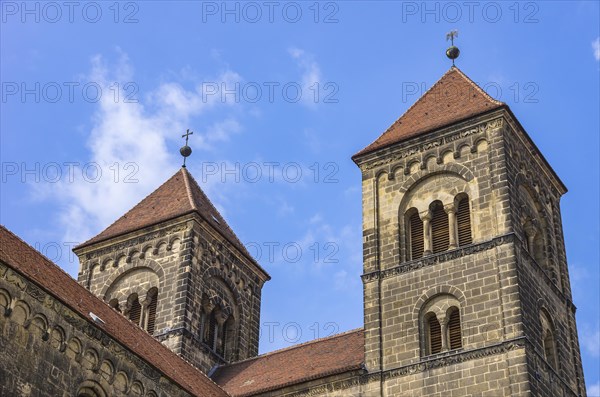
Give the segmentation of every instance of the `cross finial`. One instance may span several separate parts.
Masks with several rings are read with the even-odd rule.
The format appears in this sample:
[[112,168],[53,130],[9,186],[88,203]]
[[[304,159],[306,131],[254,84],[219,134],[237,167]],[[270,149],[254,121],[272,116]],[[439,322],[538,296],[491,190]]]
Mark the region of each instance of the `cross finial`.
[[192,152],[192,150],[188,145],[189,135],[193,135],[193,132],[188,129],[187,129],[186,133],[182,135],[182,138],[185,137],[185,145],[180,149],[180,153],[184,158],[183,164],[182,167],[185,168],[186,166],[186,158],[190,156]]
[[454,67],[454,60],[458,57],[460,53],[459,49],[455,46],[454,45],[454,38],[459,36],[458,35],[458,30],[453,30],[446,34],[446,38],[447,40],[451,40],[451,47],[448,48],[446,52],[447,57],[452,60],[452,64]]

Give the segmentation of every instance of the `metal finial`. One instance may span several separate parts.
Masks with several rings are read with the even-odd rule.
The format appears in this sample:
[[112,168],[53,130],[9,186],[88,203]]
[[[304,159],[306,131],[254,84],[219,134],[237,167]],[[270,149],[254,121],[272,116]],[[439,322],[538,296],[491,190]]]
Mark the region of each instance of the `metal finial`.
[[457,30],[453,30],[448,33],[447,32],[446,38],[447,40],[451,40],[451,47],[450,47],[446,50],[446,54],[448,58],[452,60],[452,64],[454,67],[454,62],[456,58],[460,55],[460,50],[455,46],[454,45],[454,38],[459,36],[458,35],[458,31]]
[[180,148],[180,153],[183,157],[184,159],[182,167],[185,168],[186,166],[186,158],[190,156],[192,152],[192,149],[188,146],[188,142],[189,136],[193,134],[188,128],[186,134],[182,135],[182,139],[184,136],[186,140],[184,146]]

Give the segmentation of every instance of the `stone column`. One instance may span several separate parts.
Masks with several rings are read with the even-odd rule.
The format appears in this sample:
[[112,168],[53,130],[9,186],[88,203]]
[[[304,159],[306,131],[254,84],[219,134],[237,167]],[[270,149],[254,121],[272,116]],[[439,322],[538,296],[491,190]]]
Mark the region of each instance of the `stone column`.
[[445,313],[443,314],[438,316],[438,320],[440,324],[441,332],[441,342],[442,340],[441,352],[448,351],[449,349],[448,332],[447,327],[449,319],[447,318]]
[[449,228],[449,249],[454,249],[458,247],[457,239],[456,212],[454,204],[451,204],[443,207],[448,216]]
[[430,223],[432,217],[430,211],[426,211],[423,215],[420,215],[423,222],[424,244],[424,251],[423,255],[430,255],[432,252],[431,226]]
[[220,353],[223,357],[226,353],[223,351],[224,341],[223,337],[224,335],[224,325],[228,317],[228,315],[222,311],[216,314],[216,330],[215,345],[213,349],[214,351]]

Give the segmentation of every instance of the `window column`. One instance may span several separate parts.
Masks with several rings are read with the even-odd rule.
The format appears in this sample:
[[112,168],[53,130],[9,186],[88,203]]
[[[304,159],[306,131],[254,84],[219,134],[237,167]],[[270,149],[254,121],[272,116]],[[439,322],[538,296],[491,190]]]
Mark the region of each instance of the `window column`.
[[456,210],[454,204],[444,206],[444,209],[448,216],[449,230],[449,244],[448,248],[453,249],[457,248],[457,231],[456,214]]
[[424,244],[424,255],[430,255],[432,252],[431,228],[431,222],[432,216],[430,211],[426,211],[426,212],[420,215],[423,222]]

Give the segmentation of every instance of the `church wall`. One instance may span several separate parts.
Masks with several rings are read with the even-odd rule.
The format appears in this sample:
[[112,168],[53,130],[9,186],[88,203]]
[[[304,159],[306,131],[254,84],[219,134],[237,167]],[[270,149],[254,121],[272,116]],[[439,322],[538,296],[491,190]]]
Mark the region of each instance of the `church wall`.
[[[506,150],[509,154],[507,164],[511,193],[511,209],[517,242],[515,246],[518,265],[519,289],[520,298],[523,309],[523,326],[526,334],[531,336],[528,354],[533,390],[540,395],[554,395],[559,396],[586,395],[575,317],[575,307],[572,302],[570,283],[566,258],[560,211],[560,197],[564,192],[556,178],[542,159],[538,151],[517,126],[511,123],[505,134]],[[542,310],[549,315],[556,345],[556,364],[551,365],[544,352],[543,340],[543,329],[540,319]],[[536,243],[531,246],[525,221],[534,217]]]
[[85,387],[97,391],[99,396],[188,396],[190,395],[107,334],[11,269],[0,263],[0,356],[0,396],[38,396],[43,397],[74,396]]
[[433,397],[464,396],[492,397],[503,396],[530,396],[527,369],[525,361],[525,352],[523,348],[517,347],[502,353],[485,356],[485,350],[478,353],[483,357],[464,361],[456,364],[444,365],[423,370],[416,369],[413,373],[388,379],[385,383],[383,396],[408,397]]

